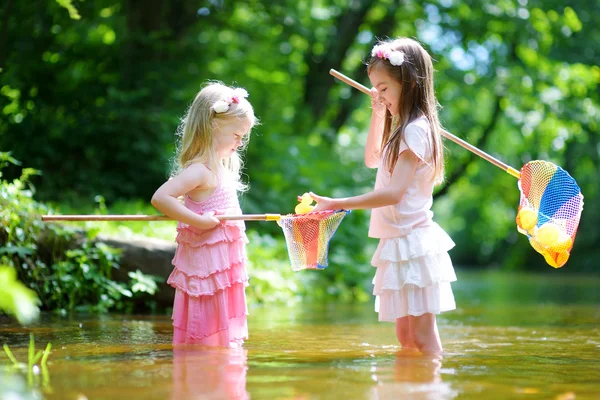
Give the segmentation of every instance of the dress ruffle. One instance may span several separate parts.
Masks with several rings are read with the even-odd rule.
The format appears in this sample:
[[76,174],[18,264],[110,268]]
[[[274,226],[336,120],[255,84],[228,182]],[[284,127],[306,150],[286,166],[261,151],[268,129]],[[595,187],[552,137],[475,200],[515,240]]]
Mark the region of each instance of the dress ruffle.
[[438,313],[456,308],[450,282],[456,281],[456,276],[448,252],[455,244],[442,228],[435,223],[430,226],[414,229],[406,236],[394,238],[381,239],[378,247],[371,262],[377,269],[373,282],[374,286],[373,293],[376,297],[376,310],[379,314],[379,321],[391,321],[409,315],[419,316],[428,313]]
[[175,329],[174,331],[173,344],[200,344],[212,346],[230,346],[234,344],[241,344],[248,336],[246,316],[247,312],[245,292],[245,284],[237,283],[225,290],[220,290],[209,296],[201,296],[197,297],[191,296],[179,289],[176,292],[172,318]]
[[203,278],[198,276],[188,275],[176,267],[169,277],[167,283],[172,286],[194,297],[212,295],[217,291],[231,287],[235,284],[240,283],[247,285],[248,278],[246,270],[243,266],[243,263],[239,263],[226,270],[217,272]]
[[373,257],[372,262],[374,266],[378,266],[382,263],[377,260],[386,261],[407,261],[418,257],[446,252],[453,248],[455,244],[447,233],[437,224],[433,223],[432,225],[421,228],[412,229],[411,233],[405,236],[394,238],[382,239]]
[[393,262],[389,261],[383,262],[379,261],[377,268],[377,272],[373,281],[376,294],[383,290],[401,290],[407,284],[411,284],[420,287],[426,287],[438,282],[449,282],[456,281],[456,277],[451,260],[447,252],[414,258],[406,261]]
[[379,321],[385,321],[394,322],[397,318],[401,318],[408,315],[419,316],[428,313],[438,314],[442,312],[452,310],[456,308],[455,302],[451,287],[449,282],[437,282],[430,286],[422,287],[410,284],[405,285],[402,290],[384,290],[376,297],[375,306],[375,311],[379,313]]
[[234,265],[245,261],[247,257],[245,247],[246,241],[245,237],[231,242],[222,241],[206,246],[193,246],[186,243],[179,243],[172,263],[181,271],[190,276],[196,276],[204,278],[215,273],[223,271]]
[[245,225],[237,223],[234,221],[229,221],[222,224],[217,229],[201,230],[183,223],[179,223],[177,229],[178,232],[176,240],[179,244],[184,243],[193,247],[198,247],[210,245],[221,242],[232,242],[242,238],[247,243],[247,239],[245,233]]

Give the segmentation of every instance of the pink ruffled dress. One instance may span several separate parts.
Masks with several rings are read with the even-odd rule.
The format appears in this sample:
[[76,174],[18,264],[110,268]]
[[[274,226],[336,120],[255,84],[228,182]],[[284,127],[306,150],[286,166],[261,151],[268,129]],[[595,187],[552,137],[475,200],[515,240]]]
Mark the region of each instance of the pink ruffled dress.
[[[177,227],[177,249],[173,261],[174,269],[167,282],[176,289],[172,318],[174,328],[173,345],[196,344],[212,346],[239,347],[248,336],[245,288],[248,284],[248,278],[245,266],[246,258],[245,247],[248,241],[245,232],[245,225],[243,221],[225,221],[210,230],[201,230],[180,222]],[[218,186],[210,197],[201,202],[196,202],[186,195],[184,198],[185,206],[198,214],[214,211],[218,215],[238,215],[242,213],[240,208],[234,183],[221,179],[225,174],[221,171]]]

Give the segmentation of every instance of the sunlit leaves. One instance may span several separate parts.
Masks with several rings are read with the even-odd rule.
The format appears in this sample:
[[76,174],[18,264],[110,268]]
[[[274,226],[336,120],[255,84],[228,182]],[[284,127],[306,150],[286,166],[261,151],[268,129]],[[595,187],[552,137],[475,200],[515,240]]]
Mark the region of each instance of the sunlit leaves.
[[81,19],[81,16],[80,16],[78,11],[74,5],[72,4],[72,0],[56,0],[56,1],[60,6],[65,8],[68,12],[71,19],[77,20]]
[[582,23],[579,19],[575,11],[570,7],[565,7],[564,11],[564,15],[563,19],[566,27],[567,27],[573,32],[577,32],[581,31],[582,27]]
[[[145,201],[167,174],[178,120],[204,80],[213,79],[245,87],[263,124],[254,130],[247,154],[247,172],[252,188],[243,201],[248,212],[292,209],[294,196],[309,189],[334,191],[351,195],[371,188],[374,174],[362,166],[362,147],[370,113],[368,98],[326,74],[311,75],[315,65],[339,61],[342,71],[368,86],[363,62],[376,38],[399,35],[420,38],[435,59],[437,96],[442,106],[440,117],[450,131],[482,145],[484,150],[517,167],[530,158],[548,157],[560,164],[577,163],[579,179],[594,181],[597,175],[599,112],[598,88],[600,72],[597,62],[600,42],[593,1],[564,2],[535,0],[399,2],[392,0],[374,1],[362,19],[352,26],[348,51],[328,60],[341,40],[342,15],[367,2],[338,0],[292,1],[165,2],[176,18],[161,16],[139,23],[145,14],[135,4],[102,0],[91,2],[63,2],[78,7],[83,19],[74,22],[56,2],[47,15],[30,12],[26,2],[15,2],[17,25],[9,25],[4,79],[0,93],[1,109],[0,140],[45,172],[40,188],[45,196],[54,195],[50,187],[88,204],[100,192],[112,203],[119,197],[139,197]],[[485,232],[498,247],[478,261],[490,261],[507,249],[502,245],[513,222],[504,210],[496,215],[481,207],[479,220],[468,220],[473,210],[462,202],[465,195],[479,206],[493,194],[504,193],[506,183],[495,179],[504,173],[477,158],[447,191],[450,213],[440,215],[439,222],[449,224],[452,234],[463,238],[454,254],[465,260],[478,250],[469,247],[475,232]],[[467,151],[447,142],[447,172],[459,171],[469,159]],[[365,232],[367,215],[351,216],[339,232]],[[305,93],[323,86],[323,82],[332,83],[330,90],[320,94],[319,119]],[[345,236],[348,248],[360,248],[364,235]],[[514,207],[514,198],[506,195],[494,207]],[[277,234],[276,227],[260,225],[259,230]],[[493,119],[496,102],[500,102],[500,115]],[[37,144],[26,149],[25,142]]]

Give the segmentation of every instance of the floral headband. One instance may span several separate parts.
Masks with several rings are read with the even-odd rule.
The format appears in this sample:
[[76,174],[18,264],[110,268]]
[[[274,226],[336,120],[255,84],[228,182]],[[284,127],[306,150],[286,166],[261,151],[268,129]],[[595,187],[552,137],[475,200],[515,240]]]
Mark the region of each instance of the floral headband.
[[398,66],[402,65],[405,60],[405,54],[401,51],[389,49],[386,45],[383,44],[379,45],[375,45],[370,56],[375,57],[386,60],[385,59],[389,60],[390,64],[394,66]]
[[213,104],[212,109],[217,113],[224,113],[228,111],[232,103],[239,103],[241,98],[248,98],[248,93],[245,89],[237,88],[233,90],[234,94],[230,97],[224,100],[217,101]]

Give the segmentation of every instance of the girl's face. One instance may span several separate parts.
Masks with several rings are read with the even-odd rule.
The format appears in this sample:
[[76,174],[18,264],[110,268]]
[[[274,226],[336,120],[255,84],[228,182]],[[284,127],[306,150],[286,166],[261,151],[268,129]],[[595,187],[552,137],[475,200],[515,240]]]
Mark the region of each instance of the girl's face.
[[215,130],[214,143],[215,149],[220,159],[228,158],[242,145],[243,139],[249,132],[251,128],[251,123],[247,118],[239,119],[235,118],[230,120],[224,121],[216,124]]
[[392,115],[397,115],[399,112],[399,105],[402,89],[401,84],[387,73],[383,67],[376,66],[370,71],[369,78],[371,83],[374,88],[376,88],[379,94],[379,101],[381,101]]

